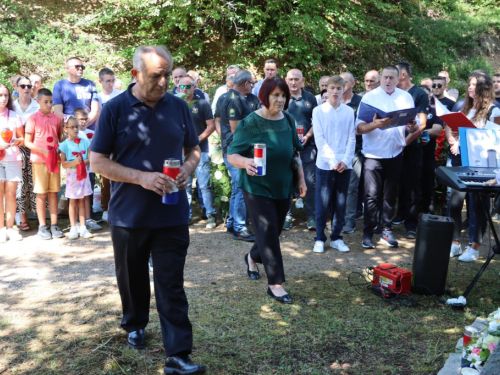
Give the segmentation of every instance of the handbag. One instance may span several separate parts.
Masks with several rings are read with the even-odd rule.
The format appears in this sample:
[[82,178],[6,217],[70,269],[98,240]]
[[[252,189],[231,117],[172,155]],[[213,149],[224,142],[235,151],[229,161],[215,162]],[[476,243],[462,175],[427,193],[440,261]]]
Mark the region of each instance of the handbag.
[[[293,174],[293,186],[296,187],[298,186],[298,180],[299,178],[298,173],[298,169],[303,166],[302,165],[302,164],[298,150],[294,147],[293,150],[293,155],[291,165],[292,170]],[[288,113],[287,112],[283,112],[288,121],[289,124],[293,133],[295,129],[293,125],[290,117]]]

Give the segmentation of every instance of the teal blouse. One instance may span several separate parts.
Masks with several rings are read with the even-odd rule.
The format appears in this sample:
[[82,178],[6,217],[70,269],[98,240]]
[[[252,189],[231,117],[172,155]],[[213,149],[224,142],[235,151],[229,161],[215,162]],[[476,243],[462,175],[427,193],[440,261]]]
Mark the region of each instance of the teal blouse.
[[238,186],[249,193],[276,199],[287,199],[293,192],[293,176],[292,165],[293,149],[302,150],[303,148],[298,137],[293,116],[289,115],[291,122],[285,117],[279,120],[268,120],[253,112],[237,124],[232,142],[228,149],[228,154],[238,154],[245,157],[253,158],[254,148],[255,143],[266,143],[266,176],[249,176],[245,169],[240,169]]

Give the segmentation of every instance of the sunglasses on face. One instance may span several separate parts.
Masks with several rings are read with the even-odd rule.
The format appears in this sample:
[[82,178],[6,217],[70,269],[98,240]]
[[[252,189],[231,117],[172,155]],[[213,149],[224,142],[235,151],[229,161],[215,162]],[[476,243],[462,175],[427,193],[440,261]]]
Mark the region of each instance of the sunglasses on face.
[[27,84],[21,84],[18,86],[22,89],[27,89],[25,88],[32,89],[33,85],[29,84],[25,85]]
[[432,88],[441,88],[444,86],[441,84],[432,84]]
[[179,85],[179,88],[182,89],[189,89],[193,86],[191,85]]
[[73,67],[78,70],[79,69],[85,70],[85,66],[83,65],[74,65]]

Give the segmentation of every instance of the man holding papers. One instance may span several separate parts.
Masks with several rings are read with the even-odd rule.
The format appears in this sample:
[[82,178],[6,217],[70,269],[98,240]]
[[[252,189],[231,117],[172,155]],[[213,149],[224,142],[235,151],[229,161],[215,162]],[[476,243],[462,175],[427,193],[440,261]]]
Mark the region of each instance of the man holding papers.
[[393,238],[392,225],[397,194],[397,186],[399,181],[402,163],[402,152],[406,144],[406,130],[410,135],[419,129],[419,121],[415,118],[403,126],[390,127],[393,123],[397,123],[397,119],[391,118],[380,118],[376,113],[370,121],[363,114],[362,104],[365,103],[386,113],[401,110],[414,108],[414,102],[410,94],[397,88],[399,72],[395,66],[387,66],[382,71],[380,86],[363,96],[356,122],[357,133],[363,134],[363,147],[362,151],[366,159],[364,164],[365,182],[365,201],[364,230],[362,246],[371,249],[375,248],[373,240],[374,230],[377,224],[377,211],[382,200],[383,206],[381,215],[382,233],[382,241],[390,247],[398,247],[398,242]]

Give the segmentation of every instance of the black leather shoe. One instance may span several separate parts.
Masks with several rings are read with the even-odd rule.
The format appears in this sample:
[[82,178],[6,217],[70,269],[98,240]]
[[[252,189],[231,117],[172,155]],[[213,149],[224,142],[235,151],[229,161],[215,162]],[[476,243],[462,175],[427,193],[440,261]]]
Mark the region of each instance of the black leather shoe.
[[143,329],[139,329],[141,330],[134,331],[128,334],[127,345],[135,349],[142,349],[146,346],[145,334]]
[[240,240],[248,242],[255,242],[255,235],[249,231],[247,230],[240,232],[233,232],[232,237],[235,240]]
[[167,374],[175,374],[179,375],[196,374],[206,374],[206,369],[203,365],[199,365],[193,364],[191,360],[188,356],[184,357],[176,356],[167,357],[165,362],[164,373]]
[[247,274],[250,279],[254,280],[258,280],[260,277],[259,271],[250,271],[249,268],[249,264],[248,259],[249,253],[248,253],[244,256],[244,260],[247,266]]
[[271,290],[270,287],[268,287],[267,294],[271,297],[273,298],[280,303],[289,304],[293,303],[293,301],[292,297],[288,294],[286,294],[282,296],[275,296]]

